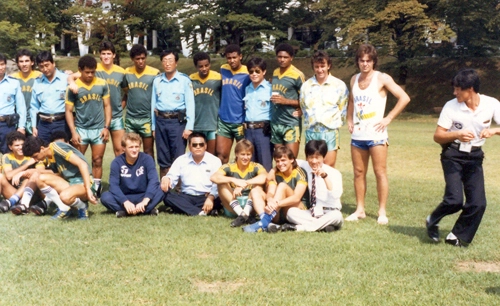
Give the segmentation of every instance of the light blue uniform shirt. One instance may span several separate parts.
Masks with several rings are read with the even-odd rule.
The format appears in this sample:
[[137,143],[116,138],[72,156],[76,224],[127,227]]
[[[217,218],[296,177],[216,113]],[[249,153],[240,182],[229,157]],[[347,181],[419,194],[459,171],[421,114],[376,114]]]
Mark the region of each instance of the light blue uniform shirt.
[[176,186],[180,178],[181,180],[181,192],[188,194],[197,196],[209,193],[217,199],[218,195],[217,184],[213,183],[210,179],[213,173],[217,172],[221,165],[221,160],[208,152],[205,152],[204,156],[201,162],[198,164],[193,160],[191,151],[180,156],[175,160],[166,176],[170,179],[171,186]]
[[186,110],[186,119],[187,121],[185,129],[188,130],[193,130],[194,126],[195,112],[194,94],[193,90],[192,83],[188,76],[179,72],[177,70],[172,79],[168,80],[165,73],[163,73],[156,77],[153,82],[152,97],[151,99],[152,103],[152,130],[155,131],[155,117],[154,110],[156,109],[163,112],[170,112]]
[[24,101],[24,97],[22,93],[20,84],[18,80],[6,75],[0,82],[0,116],[8,115],[12,115],[16,113],[20,115],[18,126],[20,128],[25,128],[26,122],[26,104]]
[[253,83],[250,83],[246,88],[246,93],[244,98],[245,108],[245,121],[247,122],[270,121],[270,101],[272,90],[271,84],[266,80],[264,79],[255,89]]
[[31,116],[32,126],[36,127],[38,113],[54,114],[59,113],[65,113],[65,96],[67,85],[67,80],[68,76],[64,73],[57,69],[51,83],[45,75],[36,79],[32,89],[32,95],[30,112]]

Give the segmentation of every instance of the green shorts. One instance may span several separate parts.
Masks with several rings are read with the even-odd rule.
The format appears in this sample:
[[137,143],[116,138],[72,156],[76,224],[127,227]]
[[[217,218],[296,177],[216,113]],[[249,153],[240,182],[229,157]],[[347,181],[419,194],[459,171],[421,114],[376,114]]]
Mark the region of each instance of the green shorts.
[[123,117],[118,117],[116,118],[112,118],[109,128],[110,131],[124,130],[124,122]]
[[300,138],[301,136],[302,130],[301,126],[291,126],[276,124],[271,123],[271,142],[274,144],[284,144],[300,142]]
[[338,129],[334,129],[324,132],[315,132],[307,131],[307,129],[305,133],[306,135],[306,143],[311,140],[325,140],[327,145],[328,151],[332,151],[340,149],[339,144],[339,131]]
[[214,140],[216,139],[216,131],[195,131],[201,133],[205,135],[207,141]]
[[[73,177],[68,180],[68,183],[71,185],[83,185],[84,183],[83,178],[81,177]],[[97,187],[94,182],[92,175],[90,178],[91,185],[91,189],[94,195],[98,194],[97,193]]]
[[26,121],[25,132],[26,132],[26,136],[31,135],[32,135],[32,126],[31,119],[30,119]]
[[127,133],[134,132],[138,134],[143,137],[152,137],[151,124],[152,123],[150,118],[142,118],[136,119],[127,117],[125,120],[125,129]]
[[217,135],[218,135],[231,139],[235,139],[238,141],[244,138],[244,128],[243,123],[239,124],[236,124],[226,123],[219,119],[218,118],[217,131]]
[[76,131],[80,136],[81,140],[81,144],[86,145],[90,144],[92,145],[105,144],[100,136],[103,129],[87,129],[76,127]]

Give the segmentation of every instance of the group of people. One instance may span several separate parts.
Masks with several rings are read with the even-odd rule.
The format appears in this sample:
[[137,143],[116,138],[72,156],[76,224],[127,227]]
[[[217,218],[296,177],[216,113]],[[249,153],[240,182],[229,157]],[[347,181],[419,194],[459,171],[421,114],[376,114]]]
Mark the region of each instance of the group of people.
[[[134,66],[124,69],[118,66],[114,46],[106,41],[100,44],[100,64],[89,54],[80,58],[77,72],[69,75],[58,70],[50,52],[41,52],[35,59],[40,72],[33,70],[35,60],[29,50],[20,50],[16,56],[19,72],[11,76],[5,76],[5,58],[0,54],[0,94],[6,98],[0,101],[0,148],[4,154],[1,187],[5,200],[0,203],[0,211],[21,214],[31,211],[39,215],[44,214],[52,202],[58,207],[53,219],[66,219],[76,210],[79,219],[88,218],[87,202],[96,203],[99,196],[103,205],[120,217],[139,214],[158,215],[157,205],[162,201],[174,212],[190,215],[216,215],[220,211],[233,218],[232,227],[243,227],[244,232],[277,231],[334,231],[341,227],[344,221],[341,212],[342,177],[334,167],[339,147],[339,128],[347,121],[351,142],[356,210],[344,220],[353,221],[365,218],[366,175],[371,157],[376,178],[379,206],[377,223],[387,224],[388,183],[386,166],[388,146],[387,127],[404,109],[411,99],[389,75],[376,70],[377,52],[373,45],[362,44],[356,52],[356,63],[360,72],[351,78],[350,87],[330,73],[333,62],[325,51],[316,51],[310,60],[315,75],[306,81],[303,73],[293,65],[294,48],[284,42],[276,47],[277,67],[270,82],[265,79],[267,65],[265,60],[254,56],[243,66],[241,49],[237,44],[225,47],[226,62],[218,72],[211,70],[211,57],[205,52],[194,53],[193,61],[197,71],[189,76],[177,71],[178,53],[171,50],[162,51],[160,57],[164,72],[146,65],[147,52],[143,45],[134,45],[129,52]],[[446,105],[438,123],[435,140],[448,149],[470,149],[466,159],[489,137],[498,131],[489,128],[491,116],[480,124],[469,122],[457,123]],[[427,220],[428,235],[439,242],[438,223],[443,216],[462,209],[463,194],[457,191],[456,173],[446,175],[457,165],[444,166],[448,192],[441,205]],[[447,237],[446,242],[460,246],[471,242],[482,215],[476,200],[471,204],[474,208]],[[476,99],[476,109],[479,104],[478,86],[457,77],[454,81],[457,109],[465,113],[464,104],[474,113],[467,99]],[[111,138],[116,158],[111,163],[109,190],[101,194],[102,161],[107,142]],[[305,161],[297,160],[303,125],[305,130]],[[397,99],[394,108],[385,115],[388,92]],[[90,144],[92,152],[91,168],[83,156]],[[480,197],[476,188],[470,194],[466,185],[466,197]],[[234,162],[229,162],[230,151],[235,140]],[[475,176],[471,176],[475,187],[482,182]],[[474,229],[469,226],[470,217],[477,225]],[[157,164],[160,171],[160,181],[156,171]],[[477,129],[463,133],[468,127]]]

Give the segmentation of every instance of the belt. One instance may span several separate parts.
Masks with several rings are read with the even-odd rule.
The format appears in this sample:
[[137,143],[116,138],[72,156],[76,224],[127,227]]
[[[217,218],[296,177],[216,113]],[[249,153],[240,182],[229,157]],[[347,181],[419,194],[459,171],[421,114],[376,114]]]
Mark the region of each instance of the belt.
[[65,118],[65,113],[47,114],[43,113],[39,113],[40,120],[51,123],[57,121],[64,120]]
[[268,125],[269,121],[260,121],[258,122],[245,122],[246,128],[249,129],[257,129],[264,128],[267,123]]
[[162,112],[164,111],[155,110],[156,115],[159,117],[167,119],[178,119],[180,114],[181,114],[181,111],[170,111]]
[[[453,142],[451,143],[450,143],[449,147],[454,148],[452,149],[460,150],[460,144],[456,143],[457,142]],[[471,152],[474,151],[480,150],[481,148],[481,146],[472,146],[471,148]]]
[[331,211],[336,210],[338,210],[338,208],[330,207],[323,207],[323,210]]
[[208,192],[207,193],[199,194],[195,194],[183,193],[190,196],[199,197],[209,197],[207,196],[211,193]]

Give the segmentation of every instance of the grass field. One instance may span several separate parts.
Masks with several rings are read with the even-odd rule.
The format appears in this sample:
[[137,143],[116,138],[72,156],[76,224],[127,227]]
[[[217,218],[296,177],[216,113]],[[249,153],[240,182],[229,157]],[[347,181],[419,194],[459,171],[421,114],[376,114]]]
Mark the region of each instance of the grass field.
[[[87,222],[74,221],[60,222],[51,221],[49,217],[0,215],[0,305],[325,305],[498,305],[500,300],[500,225],[500,192],[498,164],[500,157],[500,137],[489,139],[485,145],[486,158],[484,162],[488,207],[474,242],[467,248],[455,248],[443,243],[432,244],[425,234],[424,219],[441,200],[444,184],[439,159],[440,147],[432,141],[436,118],[406,115],[404,119],[393,122],[390,127],[389,169],[390,195],[388,210],[389,226],[379,226],[376,222],[377,209],[374,176],[370,172],[368,179],[367,220],[345,224],[341,231],[333,233],[309,233],[247,234],[229,227],[230,218],[188,217],[162,213],[157,217],[137,217],[117,219],[101,206],[92,206],[90,218]],[[343,212],[346,217],[355,209],[348,134],[344,127],[341,131],[341,149],[337,163],[344,181]],[[457,216],[451,216],[441,222],[442,237],[450,230]],[[112,149],[108,148],[105,165],[110,165]],[[108,173],[106,166],[104,177],[107,182]]]

